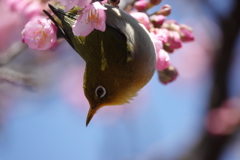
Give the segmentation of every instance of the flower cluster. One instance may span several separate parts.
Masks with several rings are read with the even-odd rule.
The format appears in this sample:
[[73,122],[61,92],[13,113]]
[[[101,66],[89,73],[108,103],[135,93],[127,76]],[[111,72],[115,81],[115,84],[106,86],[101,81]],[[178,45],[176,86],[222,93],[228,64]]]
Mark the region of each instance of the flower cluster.
[[189,42],[195,40],[193,35],[192,30],[189,26],[183,24],[179,24],[174,20],[166,20],[166,18],[171,12],[171,6],[167,5],[163,5],[155,14],[148,16],[146,13],[146,11],[154,6],[159,4],[162,0],[152,0],[148,1],[144,0],[139,0],[134,3],[133,7],[130,12],[131,15],[146,27],[146,28],[150,33],[150,35],[155,45],[157,61],[156,68],[158,71],[160,81],[165,84],[172,81],[176,78],[178,74],[175,68],[170,64],[170,60],[169,53],[173,53],[175,49],[178,49],[182,47],[182,42]]
[[[73,26],[73,31],[76,36],[86,36],[92,32],[95,29],[102,31],[105,31],[106,27],[106,14],[104,10],[106,10],[106,8],[104,7],[98,2],[91,3],[91,0],[58,0],[64,8],[66,12],[67,11],[75,6],[82,8],[82,10],[81,14],[78,18]],[[54,46],[57,40],[56,35],[56,26],[50,21],[45,18],[46,19],[40,18],[42,19],[35,19],[30,21],[26,24],[24,29],[22,32],[22,41],[27,44],[30,48],[34,49],[43,50],[49,49]]]
[[[162,0],[138,0],[132,5],[128,7],[128,10],[131,15],[141,23],[142,23],[149,32],[153,42],[155,46],[156,56],[157,61],[156,66],[159,75],[159,79],[164,85],[172,81],[176,78],[178,74],[176,69],[171,65],[170,60],[169,53],[173,53],[175,49],[178,49],[182,47],[182,43],[192,41],[194,40],[192,29],[188,26],[183,24],[179,24],[174,20],[166,20],[167,16],[171,14],[171,7],[168,5],[164,5],[157,11],[151,15],[147,15],[146,11],[154,6],[159,4]],[[57,0],[63,7],[66,12],[75,6],[78,6],[81,10],[80,15],[73,26],[72,25],[73,33],[77,36],[82,36],[84,37],[88,35],[95,29],[104,32],[106,28],[106,15],[105,10],[107,9],[101,3],[108,3],[114,6],[118,7],[120,0],[105,0],[100,3],[98,1],[92,2],[92,0]],[[45,50],[50,48],[55,45],[56,39],[56,30],[54,25],[50,21],[42,19],[40,20],[33,20],[27,23],[22,33],[22,41],[27,44],[31,48],[41,50]],[[16,4],[11,7],[20,10],[21,6]],[[27,0],[21,0],[22,2]]]

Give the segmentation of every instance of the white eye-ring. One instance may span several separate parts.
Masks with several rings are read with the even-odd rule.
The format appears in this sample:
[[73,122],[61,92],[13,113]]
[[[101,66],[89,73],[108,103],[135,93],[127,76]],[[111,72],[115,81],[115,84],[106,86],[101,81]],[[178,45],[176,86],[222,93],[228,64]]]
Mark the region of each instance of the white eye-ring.
[[103,98],[106,94],[106,89],[102,86],[98,86],[95,91],[95,95],[99,98]]

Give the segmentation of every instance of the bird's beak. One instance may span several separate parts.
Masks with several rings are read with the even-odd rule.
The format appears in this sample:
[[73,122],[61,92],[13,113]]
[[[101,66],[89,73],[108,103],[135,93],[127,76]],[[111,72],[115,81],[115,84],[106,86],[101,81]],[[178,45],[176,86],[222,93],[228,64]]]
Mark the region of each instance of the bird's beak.
[[96,109],[92,109],[92,107],[89,108],[91,109],[89,109],[86,121],[86,125],[87,127],[89,123],[96,112]]

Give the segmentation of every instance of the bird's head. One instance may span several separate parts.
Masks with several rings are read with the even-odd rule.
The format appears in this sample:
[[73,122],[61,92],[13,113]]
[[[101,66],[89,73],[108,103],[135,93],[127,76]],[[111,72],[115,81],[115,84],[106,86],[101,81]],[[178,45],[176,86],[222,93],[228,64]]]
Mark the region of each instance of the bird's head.
[[86,124],[87,126],[97,110],[104,106],[117,105],[121,105],[127,103],[135,96],[136,96],[138,91],[148,82],[151,77],[151,74],[147,77],[142,77],[142,75],[131,70],[127,67],[116,68],[114,67],[108,67],[103,71],[99,69],[87,66],[85,71],[84,78],[84,87],[83,85],[85,95],[88,100],[90,107],[87,117]]

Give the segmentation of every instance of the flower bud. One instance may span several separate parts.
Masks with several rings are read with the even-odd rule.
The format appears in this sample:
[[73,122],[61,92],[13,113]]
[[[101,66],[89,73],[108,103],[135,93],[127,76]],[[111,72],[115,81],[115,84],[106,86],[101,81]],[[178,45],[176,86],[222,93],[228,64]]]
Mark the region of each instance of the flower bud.
[[158,71],[159,79],[160,82],[164,84],[166,84],[170,82],[171,82],[177,78],[178,74],[177,70],[173,66],[169,66],[169,67],[161,71]]
[[146,27],[147,31],[149,28],[149,19],[147,14],[142,12],[133,12],[129,14],[132,16]]
[[161,49],[160,50],[157,54],[156,52],[157,57],[156,62],[156,69],[159,71],[161,71],[169,67],[170,63],[170,58],[168,54],[165,50]]
[[148,2],[144,0],[139,0],[141,1],[137,1],[134,3],[134,7],[140,12],[143,11],[147,9]]
[[171,14],[171,6],[166,4],[167,5],[162,6],[160,10],[155,13],[158,15],[160,15],[167,16]]
[[169,45],[170,43],[170,48],[175,49],[181,48],[182,46],[182,44],[179,33],[175,31],[170,31],[168,32],[170,37],[168,40]]
[[155,5],[159,5],[157,4],[161,3],[162,0],[150,0],[150,3],[154,6]]
[[180,27],[177,22],[178,21],[170,19],[165,21],[164,22],[162,25],[163,28],[167,28],[169,30],[175,31],[179,31]]
[[194,40],[194,36],[192,32],[193,31],[192,28],[188,27],[190,26],[184,25],[180,25],[180,28],[179,33],[181,37],[181,39],[183,42],[187,42],[192,41]]
[[54,46],[57,40],[57,33],[56,35],[57,30],[56,26],[50,21],[52,20],[42,19],[33,19],[35,20],[30,21],[26,24],[24,29],[22,32],[22,42],[27,44],[29,48],[34,49],[41,50],[45,50],[50,48]]
[[153,24],[155,28],[160,28],[160,27],[163,23],[166,17],[162,15],[154,15],[150,17],[150,20]]
[[168,34],[169,31],[167,29],[163,28],[155,28],[150,32],[153,33],[157,38],[157,39],[161,41],[163,45],[164,44],[167,43],[170,37],[169,36],[169,32]]
[[167,42],[165,43],[163,48],[169,53],[171,53],[176,49],[178,49],[182,47],[182,44],[179,33],[175,31],[168,31],[168,33],[169,37]]

